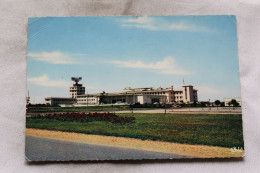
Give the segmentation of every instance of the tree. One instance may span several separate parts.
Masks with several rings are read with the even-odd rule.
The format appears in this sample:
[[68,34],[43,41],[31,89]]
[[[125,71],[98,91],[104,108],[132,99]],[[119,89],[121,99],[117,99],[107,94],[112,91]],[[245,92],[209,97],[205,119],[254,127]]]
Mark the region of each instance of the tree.
[[201,102],[201,106],[204,107],[206,107],[206,103],[205,102]]
[[202,109],[202,111],[205,106],[206,108],[206,103],[204,102],[200,102]]
[[229,102],[233,105],[233,109],[235,109],[235,107],[236,107],[240,104],[234,99],[233,99]]
[[217,107],[218,110],[218,106],[222,103],[218,100],[215,100],[215,104]]
[[100,92],[100,95],[99,104],[105,103],[105,92],[104,90],[101,94]]

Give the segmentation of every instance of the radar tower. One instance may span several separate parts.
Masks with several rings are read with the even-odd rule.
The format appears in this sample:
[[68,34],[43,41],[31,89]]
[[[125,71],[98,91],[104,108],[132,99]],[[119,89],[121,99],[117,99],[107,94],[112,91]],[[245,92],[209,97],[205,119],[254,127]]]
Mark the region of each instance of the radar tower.
[[71,80],[75,82],[76,86],[78,83],[78,82],[82,80],[82,77],[71,77]]

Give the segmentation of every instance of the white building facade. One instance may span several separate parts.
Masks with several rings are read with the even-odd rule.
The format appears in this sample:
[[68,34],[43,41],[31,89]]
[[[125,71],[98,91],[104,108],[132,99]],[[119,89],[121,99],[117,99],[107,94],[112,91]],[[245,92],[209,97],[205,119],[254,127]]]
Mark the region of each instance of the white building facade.
[[48,105],[52,106],[63,105],[72,105],[77,103],[77,99],[75,98],[70,98],[54,97],[49,97],[45,98],[45,104]]
[[[168,88],[160,88],[162,87],[156,88],[151,87],[143,88],[134,88],[128,87],[122,90],[121,92],[109,93],[85,94],[85,87],[77,82],[70,87],[70,98],[63,98],[51,97],[45,98],[45,103],[53,106],[54,105],[64,104],[69,103],[67,104],[88,105],[97,105],[101,103],[104,104],[116,104],[120,103],[125,104],[133,104],[137,103],[144,104],[164,104],[187,103],[191,103],[198,102],[198,96],[197,94],[198,90],[194,89],[192,85],[186,85],[182,86],[182,89],[178,90],[174,90],[172,86]],[[60,104],[59,102],[60,99]]]
[[76,84],[72,84],[74,85],[70,87],[70,97],[72,98],[76,98],[80,95],[86,94],[85,93],[85,88],[86,87],[82,86],[82,84],[74,83]]

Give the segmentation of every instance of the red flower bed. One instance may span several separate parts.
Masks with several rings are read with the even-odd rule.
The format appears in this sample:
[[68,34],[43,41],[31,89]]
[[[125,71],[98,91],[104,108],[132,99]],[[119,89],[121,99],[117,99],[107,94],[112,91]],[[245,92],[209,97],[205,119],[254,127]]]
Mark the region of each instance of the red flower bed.
[[98,112],[92,113],[77,113],[71,112],[73,113],[62,113],[46,114],[42,114],[32,115],[31,118],[36,119],[52,119],[62,121],[69,121],[84,122],[103,121],[119,124],[122,124],[133,123],[135,119],[135,117],[120,117],[114,113],[108,113],[110,112],[102,113],[96,113]]

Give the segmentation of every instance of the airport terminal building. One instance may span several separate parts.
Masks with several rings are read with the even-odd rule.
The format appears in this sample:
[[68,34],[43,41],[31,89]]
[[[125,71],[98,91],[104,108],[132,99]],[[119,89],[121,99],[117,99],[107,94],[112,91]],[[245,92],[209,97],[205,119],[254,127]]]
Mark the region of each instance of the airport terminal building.
[[74,84],[70,88],[70,97],[66,98],[53,97],[49,97],[45,98],[45,104],[48,104],[52,106],[59,105],[97,105],[101,103],[106,104],[132,104],[136,103],[145,104],[163,104],[186,103],[191,103],[198,102],[197,90],[191,85],[183,85],[181,90],[174,90],[173,86],[166,88],[160,88],[162,87],[156,88],[151,87],[143,88],[134,88],[128,87],[124,89],[120,92],[108,93],[102,92],[104,93],[90,94],[85,94],[85,88],[82,84],[78,84],[79,80],[76,80]]

